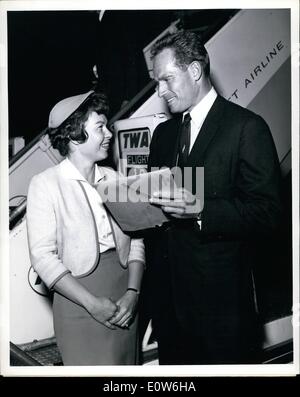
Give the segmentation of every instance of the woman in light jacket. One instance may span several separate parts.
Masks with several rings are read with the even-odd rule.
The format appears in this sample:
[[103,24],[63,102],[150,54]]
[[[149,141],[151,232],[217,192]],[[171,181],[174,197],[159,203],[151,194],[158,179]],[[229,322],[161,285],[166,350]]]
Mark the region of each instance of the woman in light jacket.
[[32,265],[46,285],[54,291],[53,311],[55,335],[64,365],[132,365],[137,363],[138,354],[136,309],[144,266],[144,247],[141,239],[132,239],[123,232],[106,210],[94,185],[108,178],[116,178],[116,172],[107,167],[100,167],[96,163],[107,158],[109,145],[112,134],[107,128],[108,105],[104,94],[90,92],[64,99],[54,106],[50,114],[48,134],[53,147],[58,149],[62,156],[67,156],[61,163],[33,177],[29,187],[27,209],[27,222],[30,253]]

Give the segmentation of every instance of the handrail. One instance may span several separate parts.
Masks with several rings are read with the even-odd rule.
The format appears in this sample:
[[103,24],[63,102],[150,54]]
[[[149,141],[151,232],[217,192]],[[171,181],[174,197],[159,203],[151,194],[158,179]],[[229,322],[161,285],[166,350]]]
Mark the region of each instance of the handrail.
[[111,126],[115,121],[120,119],[121,118],[131,110],[137,102],[141,100],[151,89],[155,87],[156,84],[154,80],[152,80],[137,94],[125,105],[109,120],[109,126]]
[[34,138],[25,146],[12,157],[9,161],[9,167],[10,167],[16,162],[29,150],[40,140],[45,133],[47,129],[48,128],[45,128]]

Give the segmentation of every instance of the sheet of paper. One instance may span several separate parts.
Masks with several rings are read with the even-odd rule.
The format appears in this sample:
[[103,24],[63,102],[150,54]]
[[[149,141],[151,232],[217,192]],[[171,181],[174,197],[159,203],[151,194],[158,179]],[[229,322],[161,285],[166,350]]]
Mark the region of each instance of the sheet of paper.
[[176,186],[170,169],[163,169],[157,171],[126,177],[119,177],[101,182],[97,185],[97,190],[101,196],[104,203],[109,211],[123,231],[134,231],[152,228],[161,225],[170,220],[159,207],[149,203],[149,199],[154,192],[161,191],[173,197],[176,190]]

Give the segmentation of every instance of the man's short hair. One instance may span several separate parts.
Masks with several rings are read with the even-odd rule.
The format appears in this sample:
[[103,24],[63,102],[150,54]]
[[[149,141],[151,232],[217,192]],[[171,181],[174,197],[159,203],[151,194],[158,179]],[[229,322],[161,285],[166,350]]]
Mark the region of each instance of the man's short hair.
[[152,58],[153,58],[165,49],[169,48],[173,50],[177,65],[183,69],[187,68],[193,61],[198,61],[202,65],[203,71],[206,76],[209,76],[210,72],[210,63],[208,54],[205,48],[200,35],[194,32],[185,31],[181,31],[174,34],[169,34],[160,39],[152,46],[151,50],[151,54]]

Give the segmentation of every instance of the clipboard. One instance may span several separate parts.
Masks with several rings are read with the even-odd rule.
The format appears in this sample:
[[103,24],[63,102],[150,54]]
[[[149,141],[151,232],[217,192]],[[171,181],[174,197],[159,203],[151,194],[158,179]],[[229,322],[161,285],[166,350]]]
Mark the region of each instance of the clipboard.
[[164,168],[159,170],[127,177],[119,176],[113,179],[102,181],[97,185],[97,190],[101,197],[104,204],[120,227],[125,232],[132,232],[151,228],[158,227],[170,220],[160,207],[150,203],[149,199],[154,192],[161,191],[170,196],[170,200],[173,199],[177,189],[173,176],[169,168]]

